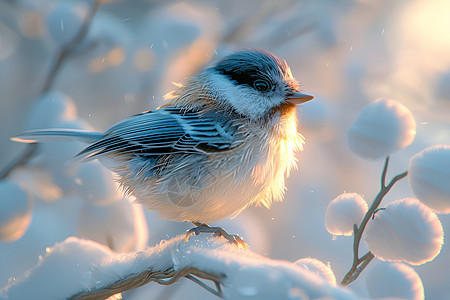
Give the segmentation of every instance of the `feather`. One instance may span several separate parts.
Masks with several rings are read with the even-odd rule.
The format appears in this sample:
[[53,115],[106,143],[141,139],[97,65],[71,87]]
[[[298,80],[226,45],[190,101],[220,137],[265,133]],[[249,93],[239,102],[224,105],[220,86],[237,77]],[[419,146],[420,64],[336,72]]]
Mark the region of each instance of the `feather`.
[[17,142],[27,143],[42,142],[53,142],[68,141],[77,140],[83,142],[90,143],[94,142],[103,137],[104,133],[91,131],[74,129],[42,129],[38,130],[32,130],[26,131],[10,139]]
[[209,153],[227,151],[239,145],[241,139],[236,134],[237,128],[231,124],[231,119],[222,118],[220,122],[207,115],[203,115],[197,110],[188,110],[177,107],[168,106],[160,109],[139,114],[131,117],[115,125],[105,132],[103,137],[85,149],[77,155],[77,159],[93,159],[101,155],[110,154],[119,155],[158,156],[176,153]]

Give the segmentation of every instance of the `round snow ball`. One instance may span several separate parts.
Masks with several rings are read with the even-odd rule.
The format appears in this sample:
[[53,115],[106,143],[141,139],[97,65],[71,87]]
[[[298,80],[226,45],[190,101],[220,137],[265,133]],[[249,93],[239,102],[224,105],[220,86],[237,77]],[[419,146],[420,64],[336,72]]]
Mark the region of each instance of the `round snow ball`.
[[327,265],[319,260],[312,258],[301,258],[303,259],[298,259],[295,263],[295,264],[316,274],[320,277],[327,281],[327,282],[333,286],[337,285],[335,276],[332,269]]
[[137,226],[146,226],[144,218],[139,219],[129,200],[127,199],[122,199],[109,205],[102,206],[98,206],[85,203],[81,209],[79,216],[77,232],[81,238],[89,239],[108,246],[113,250],[117,252],[125,252],[136,251],[142,244],[140,239],[147,239],[147,235],[142,235],[142,230]]
[[450,145],[436,145],[427,148],[413,156],[410,161],[409,172],[409,183],[414,194],[420,200],[436,212],[439,213],[450,213]]
[[33,129],[48,128],[53,122],[60,121],[75,120],[77,117],[77,108],[75,102],[66,94],[56,91],[51,91],[43,94],[40,98],[33,102],[25,122],[26,129]]
[[[106,247],[92,241],[79,239],[75,237],[70,237],[62,242],[55,244],[52,248],[47,247],[45,254],[41,256],[38,263],[32,268],[27,273],[21,280],[17,280],[6,287],[4,291],[9,299],[66,299],[70,295],[74,294],[79,291],[93,289],[97,286],[104,286],[110,278],[96,272],[96,266],[101,266],[103,261],[116,259],[115,254]],[[33,291],[33,297],[30,297],[30,291]]]
[[428,207],[416,199],[409,198],[394,201],[388,204],[385,209],[377,212],[374,217],[368,224],[363,237],[370,251],[378,258],[384,261],[403,261],[413,265],[419,265],[432,260],[439,254],[443,241],[443,228],[436,214]]
[[353,234],[353,228],[354,224],[359,225],[363,219],[365,214],[368,209],[367,203],[365,201],[358,193],[345,193],[340,195],[329,203],[325,213],[325,225],[328,232],[334,235],[344,235],[349,236]]
[[77,188],[77,192],[86,202],[96,205],[108,205],[121,199],[122,195],[116,183],[112,172],[107,169],[98,161],[93,161],[84,163],[80,166],[75,175],[75,180]]
[[368,270],[365,280],[367,290],[372,299],[381,299],[379,298],[388,299],[399,299],[424,300],[424,290],[422,282],[419,276],[412,267],[399,263],[379,263]]
[[32,217],[32,199],[29,193],[16,184],[8,180],[0,180],[0,241],[7,242],[15,241],[21,238],[29,227]]
[[59,1],[52,11],[47,16],[45,22],[48,32],[58,47],[63,47],[67,45],[76,38],[82,27],[85,19],[88,13],[88,8],[85,3],[79,2],[78,3],[65,1]]
[[416,123],[410,111],[400,103],[394,100],[381,98],[367,105],[361,112],[348,131],[348,143],[353,153],[365,159],[376,159],[387,156],[396,151],[409,145],[414,139],[416,132]]

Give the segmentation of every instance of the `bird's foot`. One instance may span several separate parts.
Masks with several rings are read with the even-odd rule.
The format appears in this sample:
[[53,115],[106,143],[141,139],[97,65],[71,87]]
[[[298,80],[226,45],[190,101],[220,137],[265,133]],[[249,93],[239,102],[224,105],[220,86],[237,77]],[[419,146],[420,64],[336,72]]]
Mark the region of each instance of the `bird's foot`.
[[226,239],[231,243],[239,247],[240,248],[247,249],[248,247],[246,242],[238,235],[233,235],[228,233],[227,231],[220,227],[211,227],[205,224],[197,223],[193,223],[198,226],[187,231],[185,238],[185,242],[187,242],[192,234],[199,235],[201,232],[206,233],[213,233],[213,237],[218,237],[222,236]]

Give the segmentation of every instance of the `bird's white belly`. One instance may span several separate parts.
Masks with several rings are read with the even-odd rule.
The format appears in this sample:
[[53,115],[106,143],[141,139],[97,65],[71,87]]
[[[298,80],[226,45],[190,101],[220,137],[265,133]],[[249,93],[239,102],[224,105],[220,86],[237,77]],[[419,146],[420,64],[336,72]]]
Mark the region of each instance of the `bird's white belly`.
[[206,174],[194,167],[179,171],[175,176],[168,176],[168,180],[156,180],[148,179],[145,189],[138,188],[133,192],[139,202],[160,213],[160,217],[180,221],[195,221],[208,223],[222,219],[236,214],[255,201],[263,188],[264,183],[256,183],[252,175],[252,171],[257,163],[255,158],[240,165],[232,161],[218,165],[209,166]]
[[[129,190],[136,196],[137,201],[158,212],[160,217],[180,221],[193,221],[208,223],[236,215],[251,204],[262,204],[268,207],[272,201],[281,201],[285,188],[285,178],[289,171],[295,164],[295,143],[285,142],[279,140],[272,142],[270,136],[256,137],[237,151],[214,154],[214,157],[196,156],[197,160],[192,158],[185,160],[181,158],[177,161],[173,161],[166,172],[158,177],[149,176],[143,177],[121,173],[122,185],[126,187],[133,187]],[[297,136],[294,130],[293,135]]]

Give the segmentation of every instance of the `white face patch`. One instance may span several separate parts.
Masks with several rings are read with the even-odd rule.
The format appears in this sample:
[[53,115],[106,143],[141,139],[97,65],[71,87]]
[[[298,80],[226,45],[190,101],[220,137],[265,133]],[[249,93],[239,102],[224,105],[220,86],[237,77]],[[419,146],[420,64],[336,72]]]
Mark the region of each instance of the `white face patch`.
[[238,113],[247,116],[251,119],[258,119],[264,116],[270,109],[279,105],[285,100],[285,95],[277,89],[263,93],[259,92],[253,88],[245,84],[241,84],[241,85],[233,83],[227,76],[211,72],[209,77],[210,77],[211,90],[217,92],[218,100],[229,102]]

